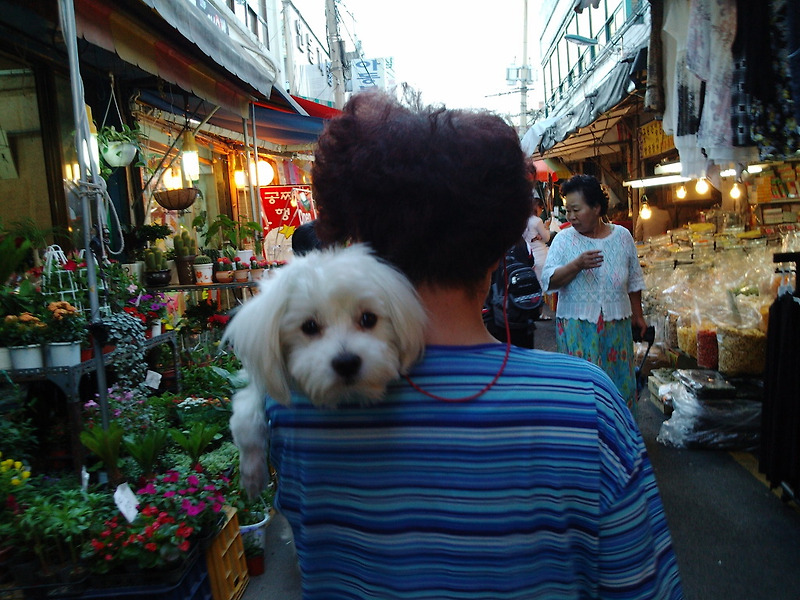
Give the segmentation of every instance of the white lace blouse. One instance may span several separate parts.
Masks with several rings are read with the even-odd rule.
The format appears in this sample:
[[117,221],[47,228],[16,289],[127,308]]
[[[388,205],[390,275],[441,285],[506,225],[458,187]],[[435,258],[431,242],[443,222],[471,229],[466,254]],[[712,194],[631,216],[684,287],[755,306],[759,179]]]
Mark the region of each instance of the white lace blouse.
[[[572,227],[560,231],[552,241],[542,274],[541,286],[548,292],[558,291],[556,316],[565,318],[579,319],[597,322],[602,311],[604,320],[619,320],[632,316],[629,293],[644,289],[644,279],[633,238],[626,228],[612,224],[612,233],[604,238],[589,238],[579,233]],[[581,271],[570,283],[561,288],[553,289],[549,287],[551,277],[556,269],[570,262],[586,251],[600,249],[604,258],[602,266],[595,269]]]

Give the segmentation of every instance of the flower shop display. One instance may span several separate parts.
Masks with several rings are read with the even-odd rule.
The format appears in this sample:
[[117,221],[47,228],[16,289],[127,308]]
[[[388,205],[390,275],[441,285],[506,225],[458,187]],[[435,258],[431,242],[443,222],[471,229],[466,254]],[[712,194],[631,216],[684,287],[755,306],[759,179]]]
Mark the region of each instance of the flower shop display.
[[228,283],[232,282],[234,277],[233,264],[230,258],[226,257],[219,257],[214,264],[214,278],[217,283]]
[[269,262],[265,260],[258,260],[254,255],[250,259],[250,269],[251,281],[258,281],[262,278],[265,271],[269,266]]
[[173,246],[175,254],[175,261],[180,285],[192,285],[196,283],[196,270],[195,266],[197,263],[196,258],[199,258],[197,254],[197,242],[194,240],[189,232],[184,230],[180,234],[173,236]]
[[39,369],[44,367],[43,344],[45,339],[47,324],[39,317],[29,312],[24,312],[19,315],[7,315],[4,319],[3,335],[10,352],[10,361],[13,369]]
[[213,283],[213,277],[214,263],[210,256],[200,254],[196,256],[193,263],[195,280],[197,284],[209,284]]
[[237,282],[245,282],[249,280],[249,263],[244,260],[239,256],[235,256],[233,260],[234,268],[234,280]]
[[49,367],[67,367],[75,365],[81,362],[80,350],[82,341],[87,338],[87,321],[80,310],[65,300],[50,302],[47,306],[47,338],[48,342],[45,351],[45,364]]
[[123,311],[136,318],[142,322],[145,327],[145,335],[147,338],[154,337],[162,333],[162,326],[167,320],[168,316],[168,312],[167,308],[169,300],[163,292],[157,291],[151,293],[147,293],[137,288],[133,287],[129,289],[137,294],[128,300],[128,305],[123,308]]
[[172,276],[171,271],[168,266],[166,256],[161,250],[150,248],[144,253],[145,265],[145,282],[148,287],[162,287],[168,285]]

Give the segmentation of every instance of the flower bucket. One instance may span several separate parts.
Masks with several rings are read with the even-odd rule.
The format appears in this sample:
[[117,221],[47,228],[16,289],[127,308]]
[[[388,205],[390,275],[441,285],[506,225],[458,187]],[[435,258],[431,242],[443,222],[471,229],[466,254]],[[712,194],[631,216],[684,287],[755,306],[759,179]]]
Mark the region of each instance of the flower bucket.
[[196,283],[201,285],[206,284],[210,284],[214,281],[212,280],[213,272],[213,266],[212,262],[207,264],[197,264],[193,265]]
[[42,346],[38,345],[14,346],[10,347],[12,368],[17,370],[26,369],[40,369],[44,366]]
[[156,337],[162,334],[162,328],[163,326],[161,322],[156,322],[158,323],[153,323],[150,327],[150,333],[151,337]]
[[11,357],[11,353],[9,348],[5,347],[0,347],[0,370],[8,371],[12,369]]
[[45,349],[45,363],[47,367],[69,367],[81,363],[81,353],[80,342],[70,342],[52,342],[48,343]]
[[254,524],[244,525],[240,525],[240,529],[243,539],[250,537],[255,540],[256,543],[262,547],[264,547],[265,542],[266,528],[269,525],[271,517],[269,510],[266,510],[264,519]]

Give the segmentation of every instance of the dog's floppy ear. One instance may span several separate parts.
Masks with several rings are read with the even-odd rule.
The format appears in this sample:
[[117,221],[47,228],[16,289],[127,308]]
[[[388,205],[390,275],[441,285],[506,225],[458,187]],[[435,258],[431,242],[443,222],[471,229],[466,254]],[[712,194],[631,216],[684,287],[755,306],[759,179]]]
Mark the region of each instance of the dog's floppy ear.
[[261,281],[258,294],[243,304],[238,310],[226,328],[224,340],[231,342],[235,354],[241,360],[251,382],[263,392],[267,392],[272,398],[283,404],[289,404],[291,398],[288,373],[281,348],[280,324],[287,307],[289,296],[285,288],[280,281],[281,277],[277,275]]
[[406,373],[413,364],[421,358],[425,348],[424,337],[424,331],[427,320],[427,316],[414,287],[403,274],[387,263],[380,262],[381,271],[380,276],[375,278],[375,285],[382,291],[387,309],[393,325],[398,346],[398,353],[401,365],[400,369],[401,373]]

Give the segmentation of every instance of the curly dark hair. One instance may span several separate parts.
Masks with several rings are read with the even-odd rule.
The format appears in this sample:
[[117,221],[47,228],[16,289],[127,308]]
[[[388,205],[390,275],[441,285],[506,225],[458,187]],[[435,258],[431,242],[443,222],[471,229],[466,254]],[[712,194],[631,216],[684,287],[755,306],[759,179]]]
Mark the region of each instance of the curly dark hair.
[[574,192],[581,192],[587,205],[591,207],[599,206],[601,209],[600,216],[605,216],[608,210],[609,198],[606,192],[602,187],[599,181],[592,175],[581,174],[572,176],[561,185],[560,189],[562,197]]
[[355,240],[369,243],[379,256],[398,266],[413,282],[456,287],[478,283],[504,253],[521,236],[531,211],[531,184],[526,175],[525,159],[516,132],[500,117],[484,111],[452,110],[440,107],[407,106],[384,93],[369,91],[353,96],[338,117],[329,121],[319,141],[312,173],[315,200],[318,208],[317,234],[325,244]]

